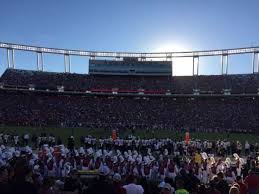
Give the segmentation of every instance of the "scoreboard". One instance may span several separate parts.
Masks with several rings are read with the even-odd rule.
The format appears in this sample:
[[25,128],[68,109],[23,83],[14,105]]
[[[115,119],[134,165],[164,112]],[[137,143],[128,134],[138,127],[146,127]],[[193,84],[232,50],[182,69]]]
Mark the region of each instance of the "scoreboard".
[[90,59],[89,62],[89,73],[92,74],[122,75],[152,75],[152,76],[156,75],[161,76],[166,75],[164,76],[172,75],[172,61],[146,61],[140,60],[137,58],[123,58],[123,60],[102,60]]

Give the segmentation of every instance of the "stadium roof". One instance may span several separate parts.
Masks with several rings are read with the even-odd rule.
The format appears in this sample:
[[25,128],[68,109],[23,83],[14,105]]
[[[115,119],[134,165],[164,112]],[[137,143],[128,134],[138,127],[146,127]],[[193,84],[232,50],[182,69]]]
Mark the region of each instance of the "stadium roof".
[[121,52],[99,51],[92,51],[63,49],[59,48],[52,48],[35,46],[18,44],[0,42],[0,48],[4,48],[14,50],[19,50],[35,52],[46,53],[56,54],[69,55],[81,56],[96,57],[106,57],[117,58],[115,57],[121,58],[126,57],[149,58],[162,58],[185,57],[198,57],[207,56],[230,55],[239,54],[254,53],[259,53],[259,47],[252,47],[236,48],[228,49],[208,50],[198,51],[176,52],[148,52],[150,53],[145,52],[141,53],[137,52]]

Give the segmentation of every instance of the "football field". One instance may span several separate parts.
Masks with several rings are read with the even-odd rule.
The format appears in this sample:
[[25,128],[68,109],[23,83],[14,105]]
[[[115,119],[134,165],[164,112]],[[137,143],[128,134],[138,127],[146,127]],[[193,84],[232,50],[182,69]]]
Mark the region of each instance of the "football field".
[[[97,138],[106,138],[112,135],[111,130],[97,129],[75,128],[56,128],[46,127],[42,128],[38,127],[21,127],[11,126],[13,127],[7,126],[9,127],[0,127],[0,132],[12,134],[16,134],[21,135],[25,133],[34,134],[38,136],[42,133],[46,133],[48,137],[51,133],[57,137],[59,136],[66,145],[67,141],[67,138],[72,135],[74,136],[76,145],[80,145],[80,137],[83,136],[91,135]],[[259,135],[251,134],[247,134],[229,133],[231,134],[223,133],[206,133],[194,132],[189,134],[191,139],[210,140],[222,140],[227,139],[233,141],[239,141],[243,143],[247,140],[252,143],[259,142]],[[184,140],[185,132],[177,132],[169,130],[154,130],[154,133],[150,130],[136,130],[134,134],[136,137],[145,138],[171,138],[175,140]],[[131,130],[119,130],[119,137],[125,138],[132,133]]]

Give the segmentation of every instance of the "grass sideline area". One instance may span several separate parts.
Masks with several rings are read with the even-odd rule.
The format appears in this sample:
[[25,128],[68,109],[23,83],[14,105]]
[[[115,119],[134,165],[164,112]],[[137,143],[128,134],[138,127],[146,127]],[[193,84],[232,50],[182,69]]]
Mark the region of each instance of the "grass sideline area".
[[[48,135],[52,134],[56,136],[60,136],[64,144],[68,143],[67,142],[67,138],[72,135],[75,137],[75,142],[78,147],[80,144],[80,137],[83,136],[91,135],[97,138],[104,137],[108,137],[112,134],[111,130],[97,129],[75,128],[58,128],[46,127],[42,128],[38,127],[23,127],[11,126],[13,127],[7,126],[0,126],[0,132],[6,132],[10,134],[15,134],[21,135],[25,133],[36,134],[37,136],[44,132]],[[221,140],[228,139],[234,141],[240,141],[243,145],[246,140],[252,143],[259,142],[259,135],[251,134],[247,134],[229,133],[231,134],[223,133],[205,133],[193,132],[189,134],[191,139],[210,140]],[[142,138],[152,138],[153,136],[156,138],[170,138],[178,140],[184,140],[185,132],[177,132],[169,130],[155,130],[153,135],[151,131],[143,130],[135,130],[135,136]],[[131,130],[120,130],[119,136],[124,138],[131,134]]]

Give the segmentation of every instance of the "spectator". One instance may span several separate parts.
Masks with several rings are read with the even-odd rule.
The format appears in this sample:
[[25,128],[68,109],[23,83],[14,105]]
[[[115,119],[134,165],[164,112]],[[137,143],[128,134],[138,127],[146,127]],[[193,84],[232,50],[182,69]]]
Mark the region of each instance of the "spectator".
[[229,191],[229,194],[240,194],[239,189],[238,187],[232,186]]
[[165,183],[165,184],[161,192],[159,193],[162,194],[169,194],[173,193],[171,185],[169,183]]
[[221,194],[221,193],[218,189],[217,191],[216,184],[215,180],[212,180],[210,183],[210,187],[206,190],[208,191],[204,193],[209,194]]
[[81,189],[76,175],[76,170],[72,170],[69,174],[69,175],[70,176],[66,177],[64,185],[64,191],[73,192],[77,192]]
[[248,189],[248,193],[251,194],[256,194],[258,192],[259,188],[259,176],[255,174],[256,173],[252,170],[250,170],[249,175],[245,178],[244,183],[247,184]]
[[102,193],[109,194],[116,194],[116,191],[114,187],[109,183],[108,182],[109,169],[105,166],[101,166],[99,169],[99,179],[88,188],[85,192],[87,194],[104,194]]
[[45,177],[43,181],[42,187],[40,189],[38,194],[55,194],[55,193],[52,187],[54,186],[54,180],[50,179],[52,178]]
[[11,186],[8,182],[8,171],[6,167],[2,166],[1,168],[0,166],[0,193],[3,194],[11,194]]
[[122,187],[121,182],[121,175],[117,173],[113,175],[113,185],[115,189],[116,193],[117,194],[126,194],[126,189]]
[[236,182],[239,186],[239,188],[240,194],[247,194],[247,187],[246,183],[245,185],[241,176],[237,176],[236,178]]
[[134,175],[130,175],[127,179],[128,184],[122,187],[126,189],[126,193],[129,194],[143,194],[144,192],[144,190],[142,186],[141,185],[137,185],[136,182],[136,177]]
[[177,181],[176,179],[176,189],[175,194],[189,194],[189,193],[184,187],[184,181],[182,179],[178,179]]
[[24,159],[22,159],[16,163],[15,169],[14,182],[12,186],[12,193],[15,194],[20,194],[22,190],[22,192],[28,194],[37,194],[37,189],[34,184],[32,178],[32,172]]
[[218,181],[216,186],[217,190],[221,192],[221,194],[228,194],[229,190],[228,184],[227,183],[225,179],[224,181],[224,174],[221,172],[220,171],[217,175]]

